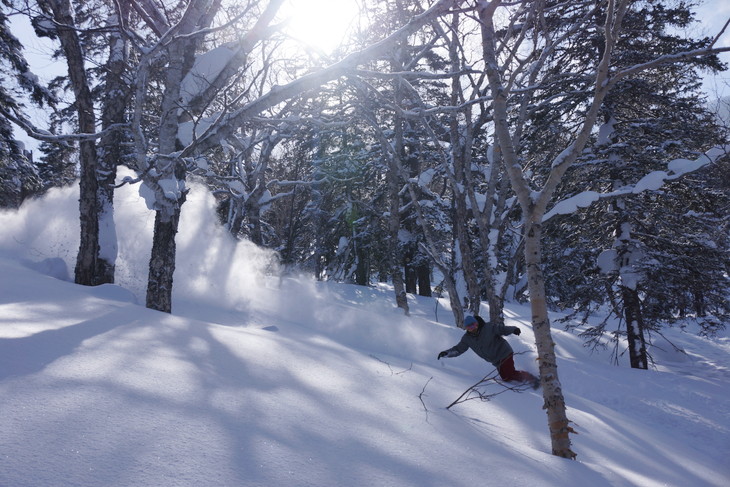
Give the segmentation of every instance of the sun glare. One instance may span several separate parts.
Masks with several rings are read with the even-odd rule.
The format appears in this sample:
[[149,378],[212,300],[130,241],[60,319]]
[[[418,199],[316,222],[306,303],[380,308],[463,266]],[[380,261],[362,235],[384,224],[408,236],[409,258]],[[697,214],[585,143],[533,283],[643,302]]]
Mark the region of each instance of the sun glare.
[[290,0],[281,8],[285,18],[289,20],[288,29],[288,34],[297,40],[309,46],[329,53],[340,44],[348,29],[357,17],[358,7],[356,0]]

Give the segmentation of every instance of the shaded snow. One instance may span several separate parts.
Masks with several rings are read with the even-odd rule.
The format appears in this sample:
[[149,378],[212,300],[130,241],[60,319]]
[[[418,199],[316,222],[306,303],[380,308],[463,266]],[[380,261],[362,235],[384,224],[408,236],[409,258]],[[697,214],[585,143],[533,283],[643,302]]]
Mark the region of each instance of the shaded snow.
[[[488,402],[470,401],[446,411],[445,407],[493,368],[470,352],[454,359],[436,361],[436,354],[459,340],[446,300],[410,296],[411,317],[403,316],[395,306],[391,288],[383,285],[367,288],[265,274],[271,254],[244,243],[237,245],[209,223],[215,204],[201,188],[193,187],[182,213],[173,316],[139,306],[149,249],[151,214],[132,187],[118,191],[115,217],[120,235],[120,284],[86,288],[61,280],[70,274],[77,244],[76,191],[54,190],[43,200],[29,202],[17,212],[0,212],[0,377],[0,485],[16,487],[73,486],[477,486],[724,486],[729,478],[730,350],[727,333],[714,341],[669,328],[664,335],[687,352],[681,353],[659,341],[652,346],[658,369],[647,372],[609,365],[609,352],[589,353],[576,335],[554,328],[562,384],[574,428],[573,445],[577,462],[551,456],[541,391],[505,392]],[[511,305],[505,312],[506,323],[522,328],[522,336],[510,336],[518,367],[536,372],[529,308]]]

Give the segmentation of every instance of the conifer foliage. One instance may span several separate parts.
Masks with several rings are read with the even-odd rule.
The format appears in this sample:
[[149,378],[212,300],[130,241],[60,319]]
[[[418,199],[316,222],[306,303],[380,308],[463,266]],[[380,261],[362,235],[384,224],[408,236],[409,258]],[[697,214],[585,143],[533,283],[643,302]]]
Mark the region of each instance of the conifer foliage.
[[[623,337],[629,340],[629,364],[635,368],[647,368],[650,363],[646,345],[650,338],[650,332],[681,317],[695,316],[708,331],[728,320],[728,305],[722,289],[727,287],[727,239],[722,229],[728,202],[727,191],[720,190],[714,176],[727,161],[721,158],[715,165],[661,187],[615,197],[588,210],[547,223],[552,256],[547,259],[554,305],[571,311],[569,318],[580,316],[583,324],[595,308],[609,311],[620,320],[620,330],[607,330],[605,323],[583,329],[583,334],[593,346]],[[717,58],[694,58],[689,64],[660,66],[618,83],[601,106],[604,123],[590,147],[566,178],[558,196],[564,198],[582,191],[610,192],[636,183],[654,171],[666,171],[671,161],[695,158],[724,138],[716,119],[706,108],[706,101],[698,91],[699,69],[720,69]],[[619,43],[616,65],[625,67],[650,61],[654,55],[668,55],[676,49],[691,50],[707,46],[709,39],[692,40],[670,33],[686,26],[693,16],[685,4],[670,8],[659,2],[646,3],[626,20],[625,34]],[[588,38],[581,46],[596,44]]]
[[23,46],[19,40],[11,31],[10,21],[7,14],[11,11],[12,3],[8,0],[3,0],[0,6],[0,115],[0,179],[0,207],[18,208],[24,199],[40,192],[43,187],[42,177],[37,166],[33,164],[32,155],[14,137],[13,128],[10,121],[24,118],[25,98],[29,98],[31,103],[42,106],[55,103],[55,99],[31,71],[22,51]]

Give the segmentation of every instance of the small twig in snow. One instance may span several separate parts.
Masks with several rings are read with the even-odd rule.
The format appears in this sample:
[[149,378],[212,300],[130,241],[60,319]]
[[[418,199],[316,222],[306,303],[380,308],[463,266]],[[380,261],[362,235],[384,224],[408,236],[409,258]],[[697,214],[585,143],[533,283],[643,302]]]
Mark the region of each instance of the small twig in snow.
[[371,354],[369,356],[388,366],[389,369],[391,373],[391,375],[397,375],[402,374],[411,370],[412,370],[413,364],[412,362],[408,368],[398,372],[394,372],[393,369],[389,363],[384,361],[376,356]]
[[423,406],[424,410],[426,414],[426,422],[428,422],[428,415],[429,411],[426,406],[424,401],[423,398],[425,394],[425,390],[428,384],[433,378],[434,377],[430,377],[429,379],[423,387],[422,391],[419,395],[419,399],[421,402]]

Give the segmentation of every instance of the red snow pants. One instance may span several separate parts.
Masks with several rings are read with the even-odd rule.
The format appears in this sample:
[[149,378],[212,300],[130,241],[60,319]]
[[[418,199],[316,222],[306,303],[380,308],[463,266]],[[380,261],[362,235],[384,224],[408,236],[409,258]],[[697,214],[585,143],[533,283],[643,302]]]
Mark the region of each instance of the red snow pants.
[[498,369],[500,377],[505,381],[531,382],[536,380],[537,378],[529,372],[516,370],[514,365],[513,354],[511,354],[502,361]]

